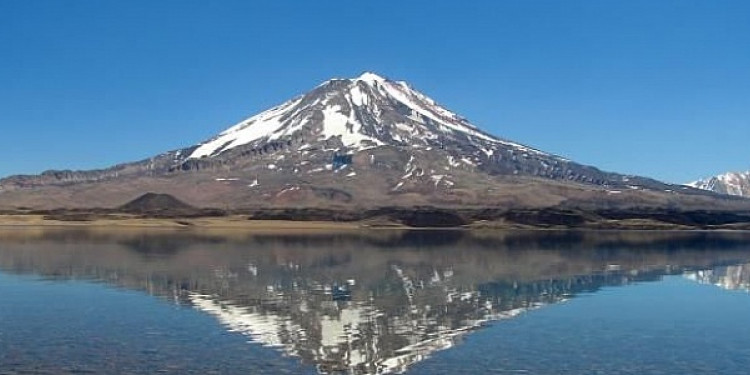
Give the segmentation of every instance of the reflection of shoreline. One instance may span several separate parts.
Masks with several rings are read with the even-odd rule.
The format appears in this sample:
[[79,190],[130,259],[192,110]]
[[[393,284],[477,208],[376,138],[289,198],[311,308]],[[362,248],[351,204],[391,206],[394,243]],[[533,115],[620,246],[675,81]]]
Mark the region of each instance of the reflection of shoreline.
[[0,268],[18,273],[33,273],[53,278],[98,280],[173,300],[211,314],[229,330],[245,335],[251,340],[316,366],[321,373],[397,373],[437,352],[454,346],[470,333],[491,321],[513,318],[531,309],[556,303],[609,286],[625,285],[635,281],[652,281],[671,275],[750,261],[746,236],[697,233],[638,234],[634,233],[526,232],[495,234],[453,231],[445,232],[359,232],[307,235],[269,235],[235,234],[229,237],[212,234],[66,231],[62,230],[29,236],[0,234]]
[[750,293],[750,263],[744,264],[717,267],[713,269],[690,272],[685,273],[685,277],[691,280],[704,284],[714,285],[727,290],[740,290]]
[[[604,247],[628,249],[661,247],[687,249],[727,248],[732,247],[750,249],[750,231],[712,231],[708,230],[672,231],[564,230],[547,229],[543,230],[525,229],[499,230],[438,230],[434,229],[412,230],[406,228],[362,229],[346,223],[319,221],[256,221],[239,218],[218,220],[230,224],[226,227],[218,226],[211,228],[214,219],[196,219],[201,225],[191,226],[170,221],[173,225],[163,225],[156,219],[152,219],[154,225],[138,226],[96,225],[69,223],[62,225],[39,226],[33,225],[7,226],[0,225],[0,242],[26,242],[30,240],[78,239],[90,242],[125,242],[133,239],[182,238],[187,243],[237,243],[250,241],[267,242],[282,242],[288,245],[307,245],[311,242],[317,243],[349,241],[357,241],[375,245],[391,245],[399,248],[412,246],[416,242],[440,246],[448,246],[454,242],[466,243],[474,247],[511,248],[518,249],[520,245],[535,248],[574,249]],[[348,230],[337,231],[337,227]]]

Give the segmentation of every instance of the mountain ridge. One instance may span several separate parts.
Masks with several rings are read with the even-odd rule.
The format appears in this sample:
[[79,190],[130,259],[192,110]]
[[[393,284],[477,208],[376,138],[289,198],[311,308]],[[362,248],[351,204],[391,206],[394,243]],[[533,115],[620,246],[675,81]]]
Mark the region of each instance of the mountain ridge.
[[38,175],[17,175],[0,180],[0,207],[28,206],[38,208],[81,207],[116,207],[147,192],[168,193],[196,207],[240,208],[270,206],[401,206],[422,205],[445,206],[548,207],[567,205],[633,206],[637,205],[674,206],[697,200],[696,207],[716,199],[732,202],[702,190],[664,183],[648,178],[603,171],[490,134],[401,81],[394,81],[366,71],[354,79],[329,79],[306,93],[237,123],[211,138],[197,144],[142,160],[90,171],[48,171]]
[[729,172],[715,176],[694,181],[686,184],[688,186],[717,193],[745,197],[750,197],[750,171],[744,172]]

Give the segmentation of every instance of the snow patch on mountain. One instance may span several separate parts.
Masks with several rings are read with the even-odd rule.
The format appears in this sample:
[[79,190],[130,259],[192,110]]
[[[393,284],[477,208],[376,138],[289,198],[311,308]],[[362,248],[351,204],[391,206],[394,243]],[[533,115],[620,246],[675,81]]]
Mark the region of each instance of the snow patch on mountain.
[[372,137],[367,136],[361,132],[362,125],[351,115],[347,116],[341,112],[341,106],[335,105],[323,109],[324,123],[322,134],[323,139],[328,139],[336,137],[340,137],[344,146],[360,150],[368,148],[367,143],[378,145],[383,143]]
[[685,184],[688,186],[700,189],[705,190],[732,195],[741,196],[745,197],[750,195],[750,171],[746,172],[731,172],[708,178],[698,180]]
[[481,148],[488,155],[495,153],[494,146],[502,145],[524,152],[547,155],[543,152],[489,135],[456,114],[444,108],[428,97],[412,88],[403,81],[395,82],[371,72],[367,72],[354,79],[336,79],[327,81],[311,92],[244,120],[222,132],[217,136],[199,145],[190,155],[192,159],[216,156],[226,151],[245,145],[260,145],[271,141],[289,139],[305,129],[317,129],[318,140],[340,139],[344,146],[355,151],[359,151],[382,145],[425,145],[438,146],[438,142],[449,141],[469,142]]
[[279,131],[285,124],[280,118],[302,100],[301,96],[283,104],[249,118],[229,128],[221,133],[216,137],[200,145],[190,156],[190,158],[199,158],[207,156],[211,156],[230,149],[240,146],[271,135]]

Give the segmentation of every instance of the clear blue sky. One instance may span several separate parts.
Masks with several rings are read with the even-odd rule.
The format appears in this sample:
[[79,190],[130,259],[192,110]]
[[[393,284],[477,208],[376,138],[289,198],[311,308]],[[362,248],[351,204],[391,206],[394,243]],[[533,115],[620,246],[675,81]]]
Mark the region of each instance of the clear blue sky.
[[748,170],[750,161],[750,1],[631,0],[551,1],[197,1],[103,0],[49,1],[3,0],[0,9],[0,176],[54,169],[102,167],[197,143],[243,118],[297,95],[332,77],[353,77],[367,70],[407,82],[491,133],[608,170],[649,176],[672,182],[682,182],[730,170]]

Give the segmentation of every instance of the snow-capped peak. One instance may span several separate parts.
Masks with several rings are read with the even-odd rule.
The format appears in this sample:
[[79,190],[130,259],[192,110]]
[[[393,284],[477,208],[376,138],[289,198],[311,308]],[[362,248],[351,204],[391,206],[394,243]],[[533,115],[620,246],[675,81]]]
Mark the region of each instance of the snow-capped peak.
[[227,129],[214,138],[199,145],[189,157],[196,158],[215,156],[239,146],[261,146],[271,141],[303,137],[310,142],[338,139],[343,147],[356,151],[383,145],[439,147],[446,143],[457,144],[470,144],[490,156],[499,146],[508,147],[527,153],[546,154],[519,144],[503,140],[482,131],[463,118],[441,106],[425,95],[415,90],[403,81],[392,81],[372,72],[365,72],[356,78],[345,80],[338,79],[327,81],[310,92],[243,121]]
[[386,81],[387,80],[383,77],[375,73],[371,72],[367,71],[369,72],[365,72],[358,77],[353,80],[358,81],[362,81],[367,83],[370,84],[378,83]]
[[686,185],[694,188],[732,195],[743,196],[750,196],[750,171],[746,172],[731,172],[712,177],[702,179],[688,183]]

